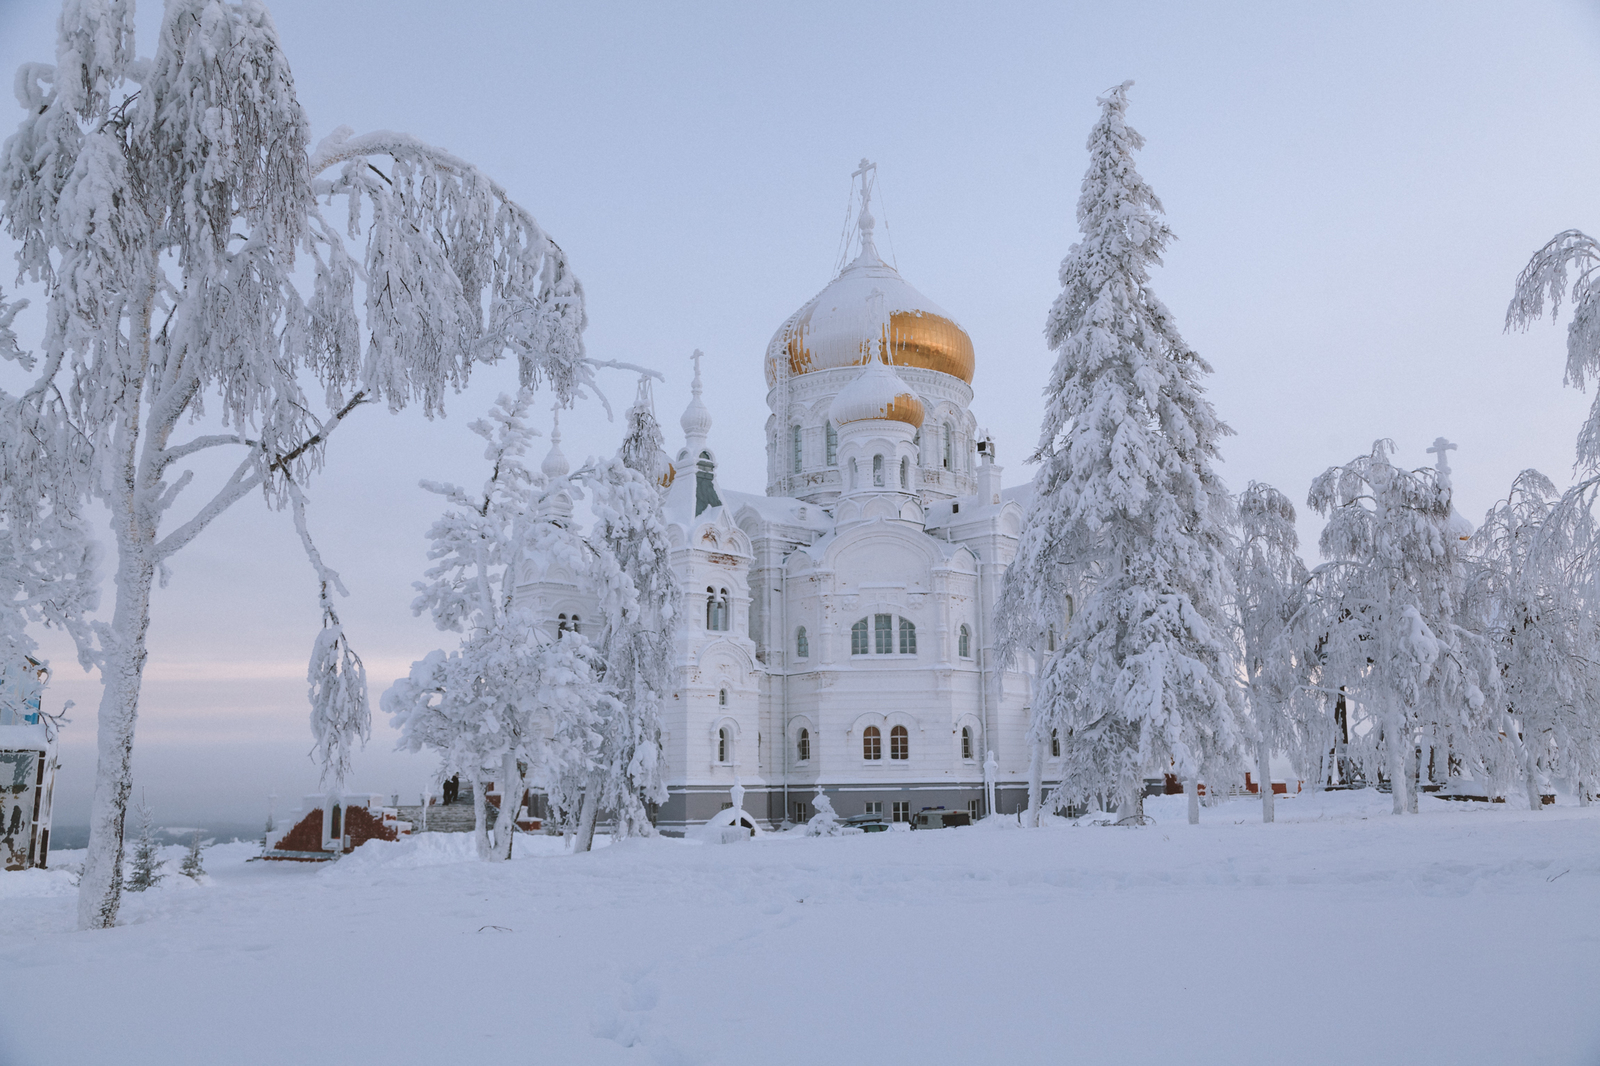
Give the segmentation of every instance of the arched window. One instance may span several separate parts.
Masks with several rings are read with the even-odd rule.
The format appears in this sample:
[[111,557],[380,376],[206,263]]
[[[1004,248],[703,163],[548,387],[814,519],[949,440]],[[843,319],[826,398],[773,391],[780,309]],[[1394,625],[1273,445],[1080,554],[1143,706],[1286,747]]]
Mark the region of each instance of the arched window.
[[1061,747],[1058,729],[1052,729],[1051,734],[1051,757],[1055,758],[1059,758],[1061,754]]
[[871,761],[881,760],[881,734],[877,726],[867,726],[863,733],[863,759]]
[[903,726],[896,726],[891,729],[890,738],[890,759],[895,760],[907,760],[909,756],[909,737],[908,730]]
[[728,694],[726,689],[719,689],[718,702],[720,707],[726,707],[728,702]]
[[825,425],[826,463],[830,467],[837,466],[837,451],[838,437],[837,430],[829,420]]
[[899,624],[899,653],[903,655],[916,655],[916,629],[914,624],[909,620],[902,618]]
[[798,628],[796,638],[796,655],[800,658],[809,658],[809,643],[806,628],[802,626]]
[[874,641],[876,654],[891,654],[893,650],[893,616],[889,614],[875,614],[874,619]]
[[900,463],[900,487],[902,490],[909,491],[910,485],[910,469],[909,458],[903,456]]
[[727,588],[719,591],[709,586],[706,591],[708,595],[706,628],[711,631],[727,631],[729,627],[729,596]]
[[884,458],[881,454],[873,456],[873,465],[872,470],[874,487],[885,487],[884,472]]
[[575,633],[581,632],[580,619],[578,615],[575,612],[571,617],[571,631]]
[[963,726],[961,730],[961,758],[965,760],[971,760],[973,757],[973,744],[972,731],[970,727]]
[[954,444],[954,431],[950,422],[944,422],[943,427],[943,468],[949,470],[953,470]]
[[849,488],[854,491],[858,486],[858,465],[855,458],[851,458],[849,462]]
[[811,742],[808,729],[803,728],[799,731],[797,743],[797,761],[809,761],[811,754]]
[[867,619],[862,618],[851,626],[851,655],[858,655],[867,654],[869,650],[868,639],[868,626]]
[[565,613],[558,614],[558,635],[566,632],[571,631],[571,623],[568,617]]
[[971,653],[970,646],[970,632],[968,627],[964,624],[959,627],[958,636],[958,657],[970,657]]
[[731,730],[727,727],[723,727],[718,730],[717,749],[717,762],[722,763],[731,762],[732,744]]
[[802,427],[797,424],[792,427],[793,472],[798,474],[802,471],[803,463],[802,440]]

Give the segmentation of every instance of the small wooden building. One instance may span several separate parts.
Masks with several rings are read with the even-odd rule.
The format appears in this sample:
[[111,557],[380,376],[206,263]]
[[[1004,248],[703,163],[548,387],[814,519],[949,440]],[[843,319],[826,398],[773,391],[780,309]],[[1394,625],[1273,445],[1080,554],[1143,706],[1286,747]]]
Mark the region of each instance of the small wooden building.
[[305,796],[305,814],[289,828],[268,834],[263,858],[281,861],[323,861],[335,859],[372,839],[394,841],[412,831],[411,823],[399,820],[396,809],[385,805],[386,796],[370,793],[335,793]]

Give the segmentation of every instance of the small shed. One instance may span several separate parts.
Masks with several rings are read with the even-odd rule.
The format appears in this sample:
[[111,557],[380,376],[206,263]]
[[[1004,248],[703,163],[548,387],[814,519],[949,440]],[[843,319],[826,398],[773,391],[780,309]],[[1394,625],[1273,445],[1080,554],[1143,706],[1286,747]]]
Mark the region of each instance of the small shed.
[[395,841],[412,831],[412,823],[399,820],[396,808],[384,805],[385,795],[368,793],[333,793],[305,796],[305,814],[289,828],[275,831],[267,836],[263,858],[281,861],[325,861],[338,858],[371,839]]

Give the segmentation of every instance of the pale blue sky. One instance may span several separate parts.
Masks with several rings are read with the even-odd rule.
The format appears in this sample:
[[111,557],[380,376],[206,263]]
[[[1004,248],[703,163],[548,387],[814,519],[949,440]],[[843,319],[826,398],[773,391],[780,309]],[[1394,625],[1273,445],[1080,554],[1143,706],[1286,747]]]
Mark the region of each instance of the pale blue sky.
[[[316,137],[339,125],[407,130],[479,164],[528,207],[570,254],[589,296],[591,354],[660,367],[659,413],[675,437],[691,349],[703,348],[724,484],[754,492],[764,488],[762,351],[776,326],[831,278],[851,169],[863,155],[880,162],[878,214],[902,274],[967,328],[978,352],[976,416],[996,434],[1009,480],[1026,477],[1049,357],[1040,339],[1060,260],[1076,236],[1073,213],[1097,93],[1132,77],[1130,120],[1150,141],[1140,160],[1180,238],[1154,282],[1188,340],[1215,366],[1211,398],[1238,435],[1225,444],[1227,482],[1270,481],[1300,501],[1315,473],[1393,436],[1400,461],[1417,466],[1435,435],[1452,437],[1459,510],[1475,520],[1526,465],[1565,479],[1587,398],[1562,388],[1563,329],[1507,337],[1500,329],[1512,280],[1532,250],[1563,227],[1600,229],[1595,128],[1600,110],[1600,22],[1593,7],[1568,3],[1355,5],[499,4],[293,1],[271,4]],[[285,519],[247,500],[176,560],[173,585],[158,594],[135,765],[162,820],[257,818],[275,788],[281,813],[312,787],[302,670],[317,621],[311,578]],[[475,479],[477,451],[464,427],[508,380],[489,370],[441,423],[369,412],[332,446],[330,472],[313,487],[313,525],[353,592],[343,611],[375,689],[444,639],[407,611],[435,504],[416,479]],[[50,641],[58,676],[48,699],[75,698],[57,819],[81,823],[87,808],[97,687]],[[0,71],[53,56],[54,4],[0,0]],[[352,786],[415,791],[429,764],[388,754],[393,734],[380,718]],[[568,455],[614,449],[617,433],[591,402],[563,421]],[[628,400],[632,382],[608,375],[613,400]],[[147,2],[140,22],[149,41],[160,10]]]

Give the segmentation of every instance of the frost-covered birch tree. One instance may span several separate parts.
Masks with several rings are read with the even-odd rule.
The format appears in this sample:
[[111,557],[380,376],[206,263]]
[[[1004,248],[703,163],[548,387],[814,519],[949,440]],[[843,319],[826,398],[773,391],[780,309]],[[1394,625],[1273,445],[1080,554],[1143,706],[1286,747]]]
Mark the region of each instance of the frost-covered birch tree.
[[[1544,312],[1547,300],[1552,320],[1558,319],[1563,299],[1570,297],[1573,315],[1568,325],[1565,384],[1585,391],[1590,380],[1600,377],[1600,242],[1577,229],[1562,231],[1535,252],[1516,280],[1513,296],[1506,312],[1505,329],[1527,330]],[[1590,473],[1600,472],[1600,394],[1596,395],[1576,443],[1577,467]]]
[[646,804],[665,802],[667,795],[660,764],[662,702],[671,684],[671,658],[677,624],[678,583],[669,563],[671,547],[662,510],[663,438],[652,407],[649,377],[640,377],[638,396],[627,414],[627,430],[617,459],[590,464],[583,473],[594,521],[587,540],[597,553],[592,582],[604,623],[598,651],[605,666],[604,683],[612,698],[602,724],[599,752],[584,791],[573,850],[589,851],[600,811],[612,811],[617,837],[653,834]]
[[1239,524],[1238,550],[1232,564],[1237,588],[1237,617],[1250,724],[1255,745],[1256,772],[1262,797],[1264,823],[1275,820],[1270,761],[1272,753],[1298,751],[1301,739],[1289,709],[1299,687],[1301,666],[1292,637],[1292,622],[1304,603],[1308,573],[1298,554],[1295,510],[1290,500],[1272,486],[1253,481],[1237,500]]
[[1419,738],[1448,760],[1470,755],[1474,741],[1485,733],[1481,719],[1488,709],[1483,689],[1494,689],[1493,658],[1485,639],[1461,618],[1460,542],[1451,527],[1451,491],[1433,469],[1403,470],[1389,462],[1394,443],[1380,439],[1369,454],[1327,470],[1313,481],[1307,504],[1328,519],[1318,543],[1326,562],[1314,569],[1310,601],[1301,614],[1301,646],[1314,649],[1316,664],[1311,681],[1329,708],[1342,696],[1348,709],[1352,756],[1376,776],[1385,772],[1392,788],[1394,814],[1415,810]]
[[1226,607],[1232,591],[1227,559],[1231,501],[1213,467],[1219,439],[1230,432],[1203,395],[1202,378],[1211,368],[1180,336],[1171,314],[1150,288],[1149,275],[1171,238],[1158,197],[1137,171],[1133,155],[1144,139],[1124,121],[1128,82],[1107,93],[1088,141],[1090,160],[1076,208],[1082,236],[1059,270],[1062,289],[1048,316],[1045,339],[1058,355],[1045,392],[1046,412],[1035,460],[1041,463],[1017,555],[1007,573],[996,615],[1002,655],[1016,654],[1062,612],[1069,587],[1080,582],[1084,591],[1064,640],[1042,665],[1030,729],[1034,744],[1059,731],[1065,770],[1057,801],[1084,802],[1097,793],[1118,796],[1127,817],[1141,817],[1144,776],[1175,771],[1188,785],[1191,821],[1198,821],[1198,781],[1231,777],[1238,760],[1240,696]]
[[1600,546],[1592,510],[1597,487],[1592,480],[1563,495],[1537,470],[1525,470],[1516,478],[1507,497],[1491,508],[1473,538],[1474,570],[1473,597],[1485,620],[1498,662],[1502,712],[1489,741],[1496,748],[1508,748],[1510,757],[1495,761],[1502,767],[1516,769],[1533,811],[1541,807],[1541,779],[1546,775],[1567,778],[1584,805],[1600,780],[1600,623],[1595,603],[1596,553]]
[[[516,590],[527,556],[574,574],[591,569],[593,552],[565,523],[539,518],[542,501],[565,485],[548,485],[522,462],[534,433],[526,418],[531,399],[525,390],[514,399],[506,396],[470,429],[485,440],[490,474],[477,492],[451,484],[424,482],[423,487],[445,498],[449,508],[429,531],[431,565],[418,589],[413,612],[429,613],[438,629],[463,634],[457,650],[431,652],[384,693],[381,704],[401,733],[399,747],[416,753],[428,748],[440,757],[442,773],[460,772],[471,780],[474,792],[475,832],[482,858],[509,859],[516,811],[527,782],[543,785],[590,768],[599,744],[599,730],[609,697],[600,682],[600,656],[581,633],[542,633],[536,617],[517,602]],[[501,804],[490,847],[483,786],[491,779],[500,786]]]
[[[103,682],[90,844],[80,891],[79,924],[101,928],[115,923],[132,750],[153,585],[175,555],[228,507],[254,493],[280,508],[322,463],[328,437],[358,408],[418,405],[431,416],[477,364],[514,356],[524,385],[546,382],[564,401],[588,375],[582,352],[583,297],[562,253],[530,215],[473,166],[402,133],[336,130],[315,146],[272,20],[259,0],[168,0],[152,55],[137,58],[129,0],[65,0],[60,18],[55,64],[25,64],[15,82],[25,118],[0,151],[0,223],[18,246],[19,283],[42,291],[43,334],[31,383],[0,401],[80,446],[35,449],[23,477],[99,500],[108,509],[117,558],[113,610],[81,653],[99,668]],[[366,721],[364,685],[342,682],[355,663],[341,632],[315,642],[313,719],[337,735]],[[203,454],[233,453],[231,473],[200,500],[185,462]]]

